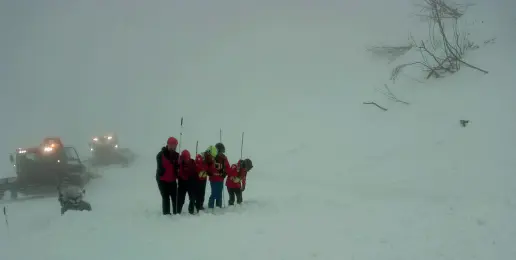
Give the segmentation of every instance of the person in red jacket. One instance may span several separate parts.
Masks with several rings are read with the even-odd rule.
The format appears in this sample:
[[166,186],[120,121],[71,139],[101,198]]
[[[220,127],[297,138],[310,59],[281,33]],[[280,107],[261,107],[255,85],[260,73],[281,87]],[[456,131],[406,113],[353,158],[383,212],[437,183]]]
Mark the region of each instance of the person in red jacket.
[[215,205],[220,208],[222,208],[223,192],[224,180],[227,174],[227,172],[231,167],[225,154],[225,146],[221,143],[217,143],[215,146],[217,150],[217,154],[215,157],[215,166],[218,171],[214,174],[209,176],[210,183],[211,189],[211,194],[209,198],[208,204],[208,208],[213,209]]
[[178,144],[177,138],[171,137],[167,141],[167,146],[162,148],[156,157],[157,164],[156,179],[158,186],[162,199],[162,211],[163,215],[171,215],[170,210],[170,200],[172,200],[173,212],[174,215],[177,214],[177,207],[176,203],[177,189],[176,176],[179,167],[178,160],[179,154],[175,151]]
[[240,160],[235,164],[232,165],[230,171],[228,171],[228,177],[226,181],[227,191],[228,189],[229,198],[228,205],[230,206],[234,205],[235,197],[237,204],[241,204],[243,200],[242,194],[245,189],[247,173],[253,168],[252,162],[249,158],[244,160]]
[[217,150],[214,146],[210,146],[206,151],[196,156],[196,170],[198,174],[196,194],[196,208],[200,210],[205,210],[204,206],[206,186],[208,176],[217,173],[214,162],[214,158],[217,154]]
[[[181,214],[183,206],[185,201],[186,193],[188,193],[189,201],[188,212],[193,215],[196,204],[196,200],[195,191],[196,190],[198,175],[197,177],[196,165],[195,161],[191,157],[191,153],[187,150],[182,150],[179,160],[179,164],[178,189],[178,214]],[[199,211],[199,207],[197,207],[197,211]]]

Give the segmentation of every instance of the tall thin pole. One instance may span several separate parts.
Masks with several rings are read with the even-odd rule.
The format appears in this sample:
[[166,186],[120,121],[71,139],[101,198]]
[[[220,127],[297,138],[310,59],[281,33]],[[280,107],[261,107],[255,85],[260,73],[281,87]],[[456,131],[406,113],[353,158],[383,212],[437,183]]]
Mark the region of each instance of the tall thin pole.
[[[222,207],[224,208],[226,207],[224,197],[224,193],[225,193],[224,189],[222,189]],[[219,142],[222,143],[222,128],[220,128],[219,137]]]
[[9,227],[8,216],[7,210],[7,206],[4,206],[3,208],[3,212],[5,220],[6,227],[8,232],[8,235],[10,235]]
[[244,132],[242,132],[241,143],[241,155],[240,159],[242,160],[243,156],[243,152],[244,138]]
[[180,136],[178,152],[180,153],[181,151],[182,138],[183,132],[183,117],[181,117],[180,130]]
[[[183,131],[183,117],[181,117],[180,128],[180,137],[179,144],[178,153],[181,153],[181,147]],[[178,204],[179,190],[177,186],[176,185],[176,190],[175,207],[175,212],[178,212]],[[178,175],[178,173],[175,174]]]

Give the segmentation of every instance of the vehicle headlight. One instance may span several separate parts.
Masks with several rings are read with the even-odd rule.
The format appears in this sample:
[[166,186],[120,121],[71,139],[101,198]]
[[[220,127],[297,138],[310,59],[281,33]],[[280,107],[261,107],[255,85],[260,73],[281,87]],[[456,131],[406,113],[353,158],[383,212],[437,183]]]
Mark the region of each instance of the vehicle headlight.
[[97,139],[99,138],[95,137],[94,136],[93,141],[97,142],[99,140]]
[[118,148],[118,145],[114,145],[114,148]]
[[22,154],[26,153],[26,150],[19,150],[18,153]]
[[53,148],[51,147],[44,147],[44,152],[49,152],[53,151]]
[[107,136],[107,139],[110,140],[112,139],[112,136]]

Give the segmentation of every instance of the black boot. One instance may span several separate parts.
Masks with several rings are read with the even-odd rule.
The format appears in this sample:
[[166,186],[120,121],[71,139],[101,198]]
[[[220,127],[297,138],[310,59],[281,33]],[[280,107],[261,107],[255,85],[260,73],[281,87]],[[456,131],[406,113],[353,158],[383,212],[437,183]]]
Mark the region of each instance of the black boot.
[[230,188],[226,189],[228,190],[229,198],[228,202],[228,206],[233,206],[235,201],[235,189]]
[[188,211],[190,214],[194,214],[195,212],[195,204],[192,202],[190,202],[188,207]]

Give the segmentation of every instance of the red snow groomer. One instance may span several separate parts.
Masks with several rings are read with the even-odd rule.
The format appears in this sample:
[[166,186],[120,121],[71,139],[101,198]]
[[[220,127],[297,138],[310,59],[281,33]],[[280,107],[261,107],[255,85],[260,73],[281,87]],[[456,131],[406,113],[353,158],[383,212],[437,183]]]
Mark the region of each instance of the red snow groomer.
[[83,186],[89,180],[89,176],[74,147],[65,147],[59,137],[47,137],[38,147],[22,148],[17,148],[15,154],[10,154],[10,161],[14,167],[16,175],[15,181],[9,181],[6,179],[0,179],[0,192],[3,190],[13,190],[22,193],[31,193],[32,191],[49,190],[55,192],[57,186],[65,183]]

